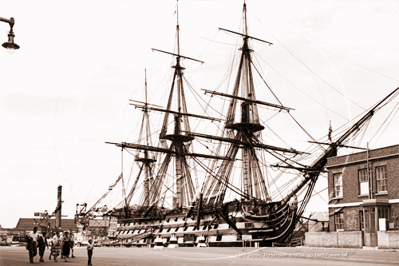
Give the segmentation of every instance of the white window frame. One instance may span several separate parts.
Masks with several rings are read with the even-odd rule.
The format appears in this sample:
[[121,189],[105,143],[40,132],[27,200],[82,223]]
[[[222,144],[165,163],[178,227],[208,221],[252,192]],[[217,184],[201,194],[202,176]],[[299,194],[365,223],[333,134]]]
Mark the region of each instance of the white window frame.
[[[380,192],[387,192],[387,182],[386,169],[386,165],[381,165],[383,166],[379,166],[375,167],[375,173],[377,184],[377,193]],[[379,171],[382,170],[384,171]]]
[[343,197],[343,186],[342,173],[334,173],[333,176],[334,195],[334,197]]
[[364,169],[359,169],[358,172],[359,191],[359,195],[367,195],[369,191],[369,182],[367,172],[367,168],[362,168]]

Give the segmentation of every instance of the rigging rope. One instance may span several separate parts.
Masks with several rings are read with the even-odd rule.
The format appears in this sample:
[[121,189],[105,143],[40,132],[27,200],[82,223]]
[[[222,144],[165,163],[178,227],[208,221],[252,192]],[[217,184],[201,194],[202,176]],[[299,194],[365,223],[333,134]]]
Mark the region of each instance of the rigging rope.
[[[278,41],[283,48],[284,48],[298,61],[306,68],[316,76],[323,82],[328,86],[334,90],[338,93],[343,96],[350,101],[360,108],[364,110],[364,108],[349,98],[347,97],[335,88],[321,77],[306,65],[302,62],[294,52],[292,52],[281,42],[271,33],[271,31],[266,28],[263,23],[258,20],[267,31]],[[398,81],[397,79],[396,81]]]
[[228,188],[236,193],[241,196],[246,198],[249,196],[247,195],[239,189],[227,181],[223,180],[222,180],[212,173],[212,171],[206,167],[203,163],[194,157],[194,159],[206,172],[224,185]]
[[[394,118],[396,114],[399,110],[398,105],[399,107],[399,101],[392,110],[388,116],[384,121],[380,127],[370,140],[371,140],[377,135],[379,131],[387,121],[392,114],[393,114],[392,119]],[[376,141],[378,141],[378,140],[383,134],[390,123],[389,121],[387,125],[385,128],[382,132],[381,134]],[[395,112],[395,108],[397,108],[397,109],[396,110]]]

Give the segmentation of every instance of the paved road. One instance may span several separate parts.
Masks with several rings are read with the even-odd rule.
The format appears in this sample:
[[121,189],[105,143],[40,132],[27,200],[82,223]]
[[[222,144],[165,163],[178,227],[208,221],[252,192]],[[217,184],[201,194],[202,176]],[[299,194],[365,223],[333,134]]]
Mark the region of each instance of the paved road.
[[[223,266],[246,265],[321,265],[325,266],[330,265],[399,265],[399,251],[387,250],[332,249],[312,248],[305,247],[289,248],[284,247],[262,248],[184,248],[157,250],[146,248],[117,248],[95,247],[92,261],[94,266],[153,265],[202,265],[210,266],[214,265]],[[30,265],[27,250],[23,247],[8,247],[0,246],[0,266],[15,266]],[[70,258],[66,263],[58,257],[58,262],[48,260],[49,251],[46,249],[45,258],[45,262],[38,262],[38,256],[35,257],[35,264],[39,264],[48,266],[53,265],[61,266],[66,265],[70,266],[75,265],[87,265],[87,254],[85,248],[75,248],[75,254],[76,258]]]

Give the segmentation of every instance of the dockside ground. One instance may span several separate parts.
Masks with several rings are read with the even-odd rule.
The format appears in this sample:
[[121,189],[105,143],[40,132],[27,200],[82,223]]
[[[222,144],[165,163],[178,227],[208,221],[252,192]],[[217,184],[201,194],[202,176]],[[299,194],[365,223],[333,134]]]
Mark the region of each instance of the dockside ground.
[[[171,249],[155,250],[151,248],[101,247],[94,248],[93,265],[97,266],[120,265],[203,265],[209,266],[214,265],[222,266],[243,265],[358,265],[398,265],[399,257],[399,250],[379,250],[347,249],[339,248],[335,249],[300,247],[235,248],[201,248],[191,247]],[[0,266],[27,265],[33,265],[29,262],[28,253],[25,247],[1,247],[0,248]],[[38,262],[37,256],[35,259],[35,264],[48,265],[87,265],[87,252],[85,247],[75,248],[75,254],[76,258],[70,259],[66,263],[60,260],[56,262],[48,260],[49,250],[46,250],[45,257],[45,262]]]

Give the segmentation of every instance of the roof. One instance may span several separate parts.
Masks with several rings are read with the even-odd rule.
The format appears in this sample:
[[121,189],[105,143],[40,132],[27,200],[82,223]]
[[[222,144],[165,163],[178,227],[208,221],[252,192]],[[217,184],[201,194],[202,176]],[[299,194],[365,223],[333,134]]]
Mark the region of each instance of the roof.
[[[346,166],[352,164],[366,163],[367,157],[367,151],[361,151],[363,152],[354,153],[346,155],[330,157],[327,159],[327,163],[326,168],[329,169],[336,167],[341,167],[344,165]],[[399,156],[399,145],[394,145],[385,147],[369,150],[368,155],[368,160],[372,161],[384,159],[385,160],[391,158],[395,158]]]
[[312,213],[310,216],[311,219],[316,219],[320,222],[328,222],[329,220],[329,213],[327,212],[314,212],[316,213]]
[[[17,224],[16,229],[31,230],[36,226],[38,226],[38,222],[42,221],[40,220],[42,219],[28,218],[20,218]],[[61,219],[61,228],[67,230],[77,231],[77,227],[75,223],[74,219]],[[49,219],[48,222],[49,222],[51,227],[54,228],[55,226],[55,219]]]

